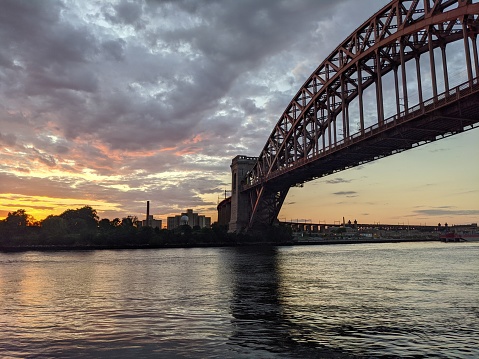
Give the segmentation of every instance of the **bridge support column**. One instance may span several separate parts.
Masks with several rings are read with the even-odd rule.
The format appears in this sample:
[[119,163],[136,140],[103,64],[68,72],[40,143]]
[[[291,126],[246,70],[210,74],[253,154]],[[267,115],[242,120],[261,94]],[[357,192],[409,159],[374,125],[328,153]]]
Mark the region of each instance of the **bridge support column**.
[[239,155],[234,158],[231,165],[232,179],[231,202],[231,215],[229,225],[229,232],[233,232],[238,233],[244,230],[248,226],[251,215],[251,206],[249,202],[249,194],[246,192],[241,193],[242,182],[244,182],[247,172],[251,170],[257,161],[257,157],[248,157]]

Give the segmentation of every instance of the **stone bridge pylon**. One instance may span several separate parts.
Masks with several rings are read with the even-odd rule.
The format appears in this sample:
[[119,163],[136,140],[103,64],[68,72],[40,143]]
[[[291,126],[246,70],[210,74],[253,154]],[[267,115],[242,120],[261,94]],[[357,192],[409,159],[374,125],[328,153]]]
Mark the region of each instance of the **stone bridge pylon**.
[[246,178],[248,173],[256,163],[258,159],[257,157],[253,157],[238,155],[232,160],[231,169],[232,176],[231,203],[231,207],[229,226],[229,231],[238,233],[245,229],[248,225],[251,217],[251,213],[249,202],[250,200],[248,192],[241,192],[242,185]]

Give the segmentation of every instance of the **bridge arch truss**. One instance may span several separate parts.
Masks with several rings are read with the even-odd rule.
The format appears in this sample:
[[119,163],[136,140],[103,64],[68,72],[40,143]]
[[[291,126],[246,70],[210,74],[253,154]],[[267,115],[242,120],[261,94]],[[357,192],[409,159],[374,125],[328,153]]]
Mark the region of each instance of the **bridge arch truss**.
[[[417,137],[401,138],[401,133],[393,146],[379,152],[362,151],[363,155],[344,163],[341,167],[319,169],[313,165],[320,159],[365,140],[377,133],[426,116],[431,124],[442,108],[478,92],[479,63],[477,37],[479,30],[479,0],[393,0],[370,18],[335,49],[310,76],[288,105],[275,126],[253,168],[248,173],[242,189],[249,194],[250,214],[249,228],[261,225],[270,225],[276,219],[290,187],[334,172],[408,149],[453,134],[475,127],[478,121],[476,117],[450,115],[451,126],[437,120],[433,127],[425,126]],[[462,66],[466,74],[464,83],[457,87],[450,87],[450,78],[446,47],[452,43],[460,43]],[[365,107],[366,92],[375,96],[375,109]],[[424,100],[425,79],[429,79],[428,89],[433,97]],[[384,80],[388,79],[387,88],[395,94],[385,99]],[[392,107],[394,115],[386,118],[385,106]]]

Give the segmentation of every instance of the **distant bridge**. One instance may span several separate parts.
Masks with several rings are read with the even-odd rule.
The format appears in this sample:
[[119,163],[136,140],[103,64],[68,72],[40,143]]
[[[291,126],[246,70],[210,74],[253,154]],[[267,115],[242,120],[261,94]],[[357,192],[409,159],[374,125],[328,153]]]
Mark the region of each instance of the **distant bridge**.
[[280,221],[279,223],[292,228],[293,231],[302,232],[310,232],[314,233],[323,232],[327,229],[347,228],[351,228],[365,230],[370,229],[392,231],[419,231],[438,232],[443,231],[449,227],[446,226],[441,227],[441,225],[413,224],[395,224],[367,223],[350,223],[352,222],[341,224],[340,222],[332,223],[317,223],[302,221]]
[[[220,222],[228,222],[230,231],[238,232],[264,228],[275,222],[290,187],[297,186],[309,181],[475,128],[479,122],[479,65],[477,41],[479,30],[479,0],[394,0],[375,14],[336,48],[311,75],[294,97],[281,116],[258,157],[237,156],[232,163],[232,195],[218,205]],[[464,83],[450,87],[450,69],[465,69]],[[447,46],[454,46],[454,60],[448,60]]]

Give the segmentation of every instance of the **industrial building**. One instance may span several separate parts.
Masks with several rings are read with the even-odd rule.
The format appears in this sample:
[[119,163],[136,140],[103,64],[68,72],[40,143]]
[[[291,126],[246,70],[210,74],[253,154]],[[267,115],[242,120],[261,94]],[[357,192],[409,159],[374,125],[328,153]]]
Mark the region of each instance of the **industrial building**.
[[162,229],[162,220],[160,219],[155,219],[154,220],[153,215],[148,215],[148,219],[147,220],[143,220],[142,219],[141,224],[143,227],[148,226],[154,228],[159,227],[157,228]]
[[182,213],[173,217],[167,217],[167,229],[172,230],[182,225],[186,224],[193,228],[193,227],[198,226],[201,228],[209,228],[211,225],[211,217],[206,217],[197,213],[194,213],[192,209],[187,209],[186,213]]
[[146,219],[139,222],[142,227],[149,227],[162,229],[162,220],[160,219],[154,219],[152,214],[151,216],[150,213],[150,201],[147,201],[146,215]]

